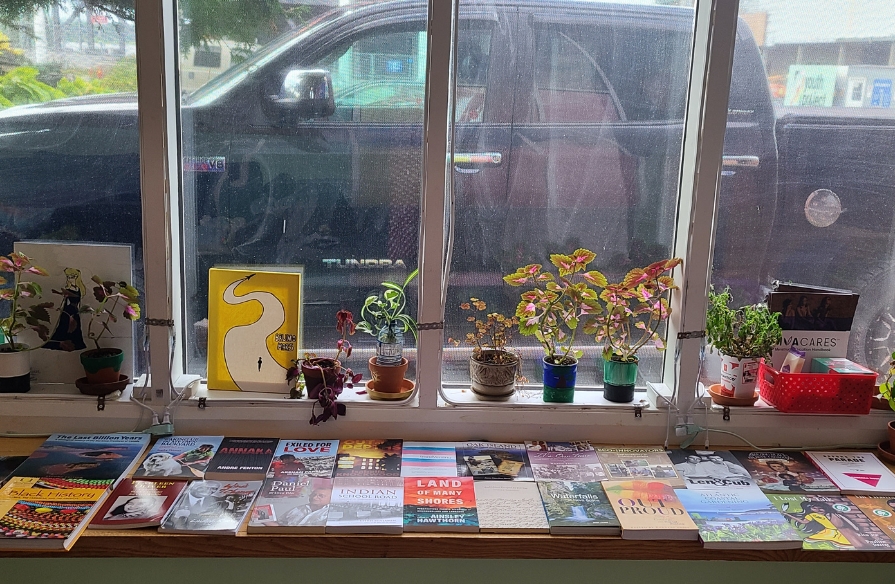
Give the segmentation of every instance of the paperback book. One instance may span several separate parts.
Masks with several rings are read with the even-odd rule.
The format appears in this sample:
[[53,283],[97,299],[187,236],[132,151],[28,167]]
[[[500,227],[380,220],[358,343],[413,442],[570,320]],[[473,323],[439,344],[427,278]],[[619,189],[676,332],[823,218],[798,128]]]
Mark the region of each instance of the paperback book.
[[872,452],[814,452],[808,451],[807,455],[817,466],[840,490],[842,494],[877,496],[895,496],[895,475],[879,461]]
[[401,476],[402,440],[398,439],[376,439],[374,440],[343,440],[339,443],[336,461],[335,478],[353,477],[384,478]]
[[73,479],[61,477],[13,477],[0,490],[0,499],[17,499],[35,501],[50,501],[61,502],[65,501],[90,502],[96,502],[104,498],[109,487],[114,483],[114,479]]
[[770,494],[766,497],[787,519],[790,523],[804,538],[803,549],[810,550],[852,550],[863,551],[895,549],[895,543],[874,524],[854,503],[844,496],[812,494]]
[[477,511],[480,529],[483,532],[508,533],[549,533],[549,526],[537,484],[533,482],[513,481],[474,481]]
[[456,453],[457,475],[462,477],[470,476],[477,480],[509,480],[532,481],[533,477],[526,453],[525,444],[469,441],[456,444]]
[[16,477],[59,477],[85,479],[112,479],[116,481],[133,470],[148,444],[150,435],[142,433],[122,433],[118,434],[53,434],[14,471]]
[[526,442],[527,455],[534,478],[538,481],[558,481],[597,482],[607,478],[596,452],[585,442],[574,443],[536,442]]
[[330,479],[333,475],[339,441],[334,440],[305,441],[301,440],[280,440],[267,473],[267,478],[308,477]]
[[134,473],[133,478],[164,481],[177,480],[192,480],[204,478],[205,471],[223,440],[223,436],[168,436],[160,439],[155,443]]
[[405,477],[404,482],[404,531],[415,532],[477,532],[479,528],[476,506],[474,480],[470,477]]
[[400,534],[403,529],[403,479],[399,477],[376,478],[362,477],[337,477],[334,481],[331,503],[325,529],[326,533],[379,533]]
[[0,487],[4,484],[7,479],[13,475],[13,471],[23,463],[28,457],[26,456],[0,456]]
[[707,549],[801,549],[802,537],[770,502],[760,489],[720,489],[708,490],[676,489],[676,494],[699,529],[700,538]]
[[95,503],[87,502],[9,500],[0,500],[0,549],[61,551],[70,549],[89,522]]
[[551,534],[575,534],[618,535],[620,531],[620,524],[601,484],[597,482],[550,481],[537,483],[539,488],[550,528]]
[[457,477],[456,450],[453,442],[415,442],[405,441],[403,445],[401,468],[401,477]]
[[674,489],[669,483],[655,480],[629,480],[627,481],[606,481],[602,483],[614,511],[621,525],[621,539],[644,540],[699,540],[699,530],[676,495]]
[[305,476],[290,476],[286,477],[266,479],[253,508],[247,528],[247,533],[324,533],[330,507],[333,484],[333,479]]
[[760,489],[766,493],[823,493],[838,494],[839,490],[805,455],[797,451],[782,452],[744,451],[731,451],[737,460],[745,467]]
[[205,472],[205,479],[227,481],[262,481],[265,477],[278,444],[279,440],[275,438],[225,437],[221,443],[218,451],[211,460]]
[[261,486],[261,481],[238,481],[222,482],[211,480],[191,481],[165,516],[159,529],[160,532],[235,535],[244,521]]
[[668,455],[674,465],[676,471],[684,479],[684,486],[689,489],[715,489],[721,487],[730,489],[741,488],[753,488],[757,485],[748,472],[729,451],[693,450],[684,450],[678,449],[668,451]]
[[874,497],[855,495],[851,495],[846,497],[855,505],[884,533],[891,539],[895,541],[895,498],[889,497]]
[[652,448],[596,447],[597,455],[604,468],[607,478],[611,480],[640,479],[660,479],[674,486],[684,487],[683,479],[679,476],[664,449],[656,447]]
[[180,480],[156,481],[123,479],[99,508],[89,526],[93,529],[128,529],[160,526],[164,516],[189,483]]

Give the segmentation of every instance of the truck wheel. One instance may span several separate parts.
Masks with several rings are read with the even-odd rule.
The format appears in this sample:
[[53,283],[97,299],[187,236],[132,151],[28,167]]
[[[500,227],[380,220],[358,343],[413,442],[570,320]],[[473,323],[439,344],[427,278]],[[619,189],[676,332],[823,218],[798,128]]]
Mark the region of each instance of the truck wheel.
[[866,284],[859,289],[860,296],[858,308],[852,327],[849,358],[879,372],[887,371],[891,355],[895,348],[895,270],[887,269],[873,274],[866,280]]

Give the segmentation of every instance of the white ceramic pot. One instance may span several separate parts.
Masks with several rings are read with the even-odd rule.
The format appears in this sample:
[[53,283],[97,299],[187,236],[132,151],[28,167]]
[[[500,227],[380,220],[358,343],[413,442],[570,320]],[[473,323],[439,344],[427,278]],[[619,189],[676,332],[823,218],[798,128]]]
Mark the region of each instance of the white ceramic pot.
[[[514,393],[518,359],[513,355],[515,361],[507,364],[498,364],[482,362],[470,357],[470,368],[471,388],[475,394],[484,398],[507,398]],[[483,354],[490,354],[494,351],[483,351]]]
[[760,359],[755,357],[740,359],[720,353],[721,365],[721,393],[728,396],[738,398],[750,398],[754,396],[758,374]]
[[30,390],[30,351],[19,351],[15,352],[0,352],[0,393],[23,393]]

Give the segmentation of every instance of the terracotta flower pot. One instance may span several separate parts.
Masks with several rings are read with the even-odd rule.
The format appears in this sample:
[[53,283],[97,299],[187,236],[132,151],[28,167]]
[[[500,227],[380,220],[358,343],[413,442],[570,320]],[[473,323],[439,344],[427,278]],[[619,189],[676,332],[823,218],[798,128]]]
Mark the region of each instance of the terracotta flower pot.
[[890,447],[891,450],[895,444],[895,421],[890,421],[887,426],[888,436]]
[[124,355],[122,350],[117,348],[102,348],[84,351],[80,355],[80,359],[81,363],[84,368],[87,382],[91,384],[105,384],[118,382],[123,361]]
[[333,378],[341,369],[341,363],[337,360],[326,358],[314,358],[309,360],[305,360],[300,363],[300,367],[304,378],[309,398],[316,399],[316,396],[311,394],[311,390],[324,382],[324,374],[331,383]]
[[377,362],[377,357],[370,357],[368,364],[372,379],[376,391],[382,393],[398,393],[402,391],[402,383],[407,370],[409,363],[406,358],[402,358],[400,364],[394,365],[379,365]]

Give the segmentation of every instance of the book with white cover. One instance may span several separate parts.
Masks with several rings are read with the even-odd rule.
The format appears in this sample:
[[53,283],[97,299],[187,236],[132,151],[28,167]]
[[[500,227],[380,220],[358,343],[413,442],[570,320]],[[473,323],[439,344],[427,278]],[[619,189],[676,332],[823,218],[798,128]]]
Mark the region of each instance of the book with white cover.
[[474,481],[475,493],[480,532],[515,533],[549,533],[549,525],[537,484],[533,482],[509,481]]
[[370,478],[366,477],[337,477],[334,481],[330,506],[325,529],[325,533],[375,533],[400,534],[403,530],[404,479],[397,477]]
[[895,496],[895,475],[879,461],[872,452],[817,452],[807,451],[807,455],[841,491],[842,494],[853,495],[884,496]]

